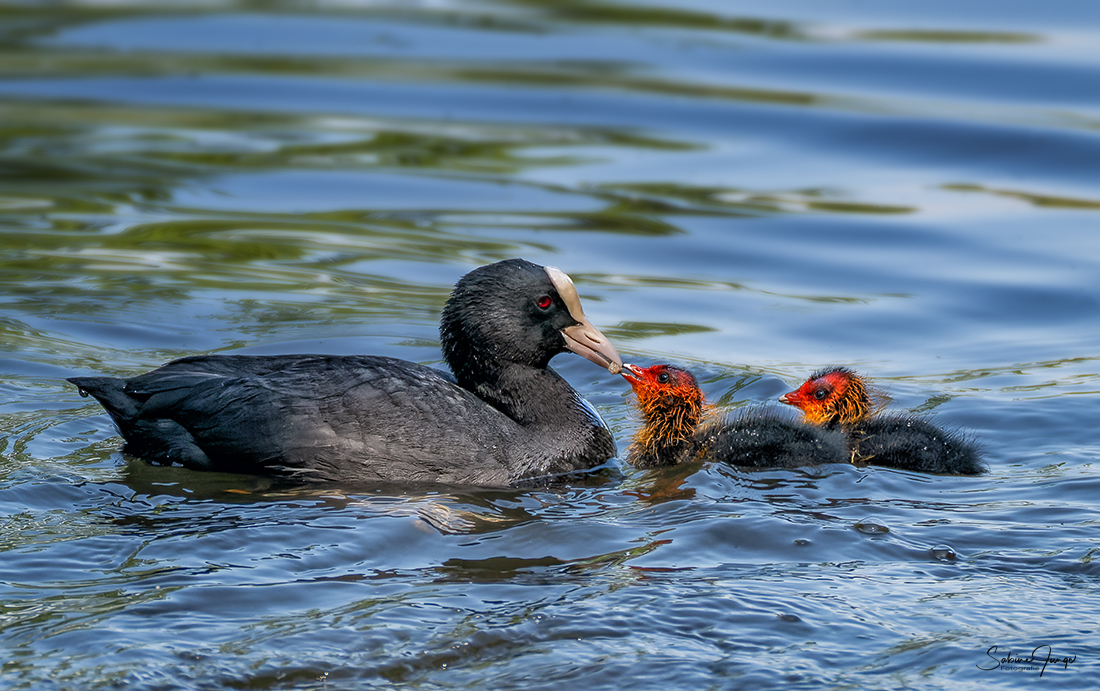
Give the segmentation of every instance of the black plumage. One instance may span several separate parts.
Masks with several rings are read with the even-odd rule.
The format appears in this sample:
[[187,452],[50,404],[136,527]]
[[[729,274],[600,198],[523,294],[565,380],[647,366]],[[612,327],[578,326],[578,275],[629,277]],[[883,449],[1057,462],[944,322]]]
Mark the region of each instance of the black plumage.
[[854,457],[864,463],[917,472],[941,474],[977,475],[986,471],[978,447],[957,432],[941,428],[923,418],[907,415],[889,415],[869,418],[848,430]]
[[616,454],[611,433],[589,404],[547,365],[552,357],[569,349],[616,373],[621,362],[613,347],[585,318],[571,280],[560,271],[516,259],[477,268],[459,280],[444,310],[440,328],[444,358],[455,374],[389,357],[308,355],[263,356],[221,355],[186,357],[132,378],[74,377],[69,380],[104,405],[126,441],[124,451],[154,463],[178,464],[189,468],[280,475],[302,480],[428,482],[497,486],[593,468]]
[[806,424],[769,409],[749,409],[728,416],[718,421],[701,427],[696,434],[696,442],[705,451],[705,455],[719,461],[743,467],[796,467],[848,461],[847,440],[841,432]]

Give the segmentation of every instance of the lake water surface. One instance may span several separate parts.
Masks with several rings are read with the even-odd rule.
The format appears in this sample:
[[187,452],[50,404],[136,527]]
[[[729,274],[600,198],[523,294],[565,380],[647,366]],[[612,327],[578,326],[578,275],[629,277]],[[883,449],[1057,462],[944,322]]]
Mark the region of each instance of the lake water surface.
[[[9,3],[0,14],[0,687],[5,689],[521,689],[893,689],[1085,689],[1100,671],[1100,7],[1093,0],[882,3],[852,1],[513,1],[100,3]],[[629,362],[688,366],[723,407],[767,404],[825,364],[853,365],[889,392],[893,409],[926,413],[981,440],[990,472],[973,479],[844,466],[748,472],[722,466],[642,472],[615,461],[594,481],[551,490],[428,490],[398,487],[277,490],[260,479],[149,466],[119,453],[120,440],[102,409],[62,380],[77,374],[133,375],[183,355],[209,352],[383,354],[438,365],[438,314],[454,282],[474,266],[514,256],[561,267],[576,280],[588,314]],[[624,451],[637,424],[625,381],[566,354],[553,365],[600,410]]]

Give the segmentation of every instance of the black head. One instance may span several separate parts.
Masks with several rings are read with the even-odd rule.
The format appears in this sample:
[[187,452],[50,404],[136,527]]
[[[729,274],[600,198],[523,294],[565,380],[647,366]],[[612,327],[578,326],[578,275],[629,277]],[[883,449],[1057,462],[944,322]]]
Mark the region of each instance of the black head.
[[554,355],[571,350],[616,373],[621,369],[621,360],[607,339],[586,320],[571,280],[557,269],[540,266],[521,259],[510,259],[475,269],[458,281],[442,313],[440,332],[444,357],[461,384],[469,389],[506,362],[544,369]]

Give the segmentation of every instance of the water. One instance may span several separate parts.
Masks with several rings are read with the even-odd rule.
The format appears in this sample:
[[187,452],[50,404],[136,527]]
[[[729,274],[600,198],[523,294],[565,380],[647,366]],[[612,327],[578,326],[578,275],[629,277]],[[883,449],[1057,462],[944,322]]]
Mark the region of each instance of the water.
[[[85,3],[8,5],[0,22],[0,392],[0,687],[180,689],[463,688],[1081,688],[1100,671],[1097,450],[1100,174],[1100,13],[1092,2],[729,3],[478,2],[386,3]],[[514,255],[563,268],[577,281],[588,314],[630,362],[673,362],[696,371],[710,399],[729,408],[772,401],[823,364],[849,364],[874,377],[899,410],[926,412],[981,439],[991,472],[979,478],[948,478],[849,467],[743,472],[725,467],[622,472],[562,490],[423,492],[400,487],[274,490],[261,479],[151,467],[118,454],[119,440],[102,410],[61,380],[78,373],[136,374],[179,356],[203,352],[384,354],[438,364],[437,316],[453,282],[472,267]],[[625,383],[570,355],[553,364],[599,409],[624,450],[636,425]],[[1020,671],[1001,658],[1074,658]]]

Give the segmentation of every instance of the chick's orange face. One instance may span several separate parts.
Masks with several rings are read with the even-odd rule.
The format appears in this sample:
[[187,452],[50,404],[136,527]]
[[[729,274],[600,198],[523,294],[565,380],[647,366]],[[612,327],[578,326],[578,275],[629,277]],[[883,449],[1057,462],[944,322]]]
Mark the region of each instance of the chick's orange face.
[[644,368],[629,364],[624,366],[622,375],[631,385],[637,394],[664,395],[673,394],[678,391],[698,390],[698,386],[694,376],[689,372],[667,365],[656,365]]
[[802,409],[807,422],[818,424],[825,424],[834,420],[849,388],[851,376],[847,371],[831,371],[820,376],[812,377],[799,388],[780,397],[780,402]]
[[660,418],[672,415],[679,417],[687,410],[696,418],[704,406],[703,394],[694,376],[690,372],[668,365],[659,365],[643,368],[633,365],[624,365],[622,375],[631,385],[637,397],[638,407],[647,418]]
[[631,384],[637,399],[637,407],[645,423],[636,436],[635,445],[643,448],[655,444],[688,443],[708,409],[702,391],[692,373],[667,365],[657,365],[645,368],[624,363],[622,375]]

